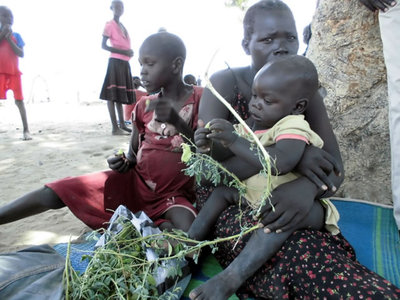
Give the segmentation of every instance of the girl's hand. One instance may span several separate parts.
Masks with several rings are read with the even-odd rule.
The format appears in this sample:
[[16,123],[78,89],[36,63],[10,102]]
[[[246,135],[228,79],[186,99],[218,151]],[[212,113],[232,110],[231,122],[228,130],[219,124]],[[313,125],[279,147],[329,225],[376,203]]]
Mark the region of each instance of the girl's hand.
[[213,120],[209,122],[209,128],[210,132],[207,136],[207,138],[220,142],[224,147],[228,147],[233,144],[238,137],[238,136],[235,132],[233,125],[228,121],[224,119],[213,119]]
[[264,226],[264,232],[281,232],[289,230],[295,227],[310,211],[313,205],[316,189],[312,189],[312,184],[302,179],[298,179],[279,186],[273,190],[270,200],[274,207],[275,211],[272,211],[272,207],[268,203],[261,209],[260,218],[259,216],[260,221]]
[[336,187],[332,181],[328,176],[333,170],[337,176],[340,176],[340,167],[334,157],[324,150],[311,145],[310,145],[305,148],[304,153],[299,163],[296,167],[296,171],[305,176],[312,182],[320,189],[325,191],[329,189],[334,192],[338,189]]
[[154,110],[154,112],[156,116],[156,121],[163,123],[168,123],[172,125],[176,125],[179,121],[180,117],[178,113],[176,111],[171,104],[171,101],[164,97],[154,100],[150,101],[148,106],[145,111],[149,111]]
[[121,173],[125,173],[130,169],[136,164],[136,160],[127,158],[123,152],[122,154],[118,154],[110,157],[107,160],[109,167],[113,170]]
[[126,51],[126,56],[133,57],[134,53],[135,52],[131,49],[127,50]]
[[11,26],[8,24],[6,24],[2,26],[1,31],[3,35],[7,38],[11,37],[12,31]]
[[359,0],[360,2],[370,10],[373,12],[380,10],[384,12],[388,10],[391,7],[395,6],[397,1],[391,0]]

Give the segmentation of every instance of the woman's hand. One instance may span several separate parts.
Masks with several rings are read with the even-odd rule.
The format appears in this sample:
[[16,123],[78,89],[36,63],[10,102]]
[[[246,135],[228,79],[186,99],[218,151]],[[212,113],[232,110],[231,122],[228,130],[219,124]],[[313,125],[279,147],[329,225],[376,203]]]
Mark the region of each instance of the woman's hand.
[[299,163],[296,167],[296,171],[305,176],[319,188],[324,191],[329,190],[336,192],[337,188],[332,181],[328,176],[333,170],[337,176],[341,176],[341,169],[334,157],[324,150],[311,145],[310,145],[305,148],[304,153]]
[[134,157],[129,159],[126,157],[124,153],[120,154],[119,154],[109,157],[107,160],[109,167],[113,170],[121,173],[125,173],[130,169],[136,164],[136,160]]
[[396,1],[392,0],[359,0],[360,2],[370,10],[373,12],[378,11],[376,10],[386,11],[391,7],[395,5],[396,5]]
[[260,217],[259,216],[260,221],[264,226],[264,232],[281,232],[289,230],[295,227],[310,211],[313,205],[313,204],[317,190],[313,184],[303,177],[298,179],[281,185],[274,190],[272,192],[270,200],[274,208],[273,212],[271,205],[267,203],[261,210]]

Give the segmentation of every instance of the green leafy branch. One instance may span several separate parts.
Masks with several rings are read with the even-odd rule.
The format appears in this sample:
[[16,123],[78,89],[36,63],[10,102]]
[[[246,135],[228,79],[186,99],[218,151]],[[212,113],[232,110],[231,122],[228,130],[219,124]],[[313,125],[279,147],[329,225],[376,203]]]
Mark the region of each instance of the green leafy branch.
[[[174,259],[178,261],[184,260],[186,256],[191,255],[196,263],[201,249],[208,246],[212,248],[212,252],[216,251],[218,243],[240,238],[259,227],[255,226],[240,234],[211,241],[197,241],[189,238],[185,232],[178,230],[170,232],[164,232],[143,237],[139,234],[130,221],[125,220],[121,216],[122,229],[117,235],[105,229],[108,240],[103,246],[96,249],[89,255],[81,256],[89,262],[86,271],[81,275],[72,268],[70,260],[70,243],[68,247],[64,276],[65,296],[66,300],[80,299],[176,299],[176,290],[161,295],[157,287],[155,278],[157,270],[163,263]],[[168,277],[175,278],[182,275],[181,268],[177,265],[168,270]],[[147,261],[146,254],[147,247],[155,250],[159,258],[153,261]]]
[[[271,192],[271,180],[269,180],[271,177],[271,160],[269,155],[260,141],[256,135],[247,124],[239,115],[234,109],[218,92],[213,86],[208,76],[208,72],[213,61],[216,55],[215,52],[206,70],[205,75],[206,86],[212,93],[230,112],[247,131],[250,135],[257,146],[259,151],[261,152],[262,156],[259,156],[261,162],[263,167],[263,173],[267,175],[267,186],[264,192],[263,202],[261,206],[265,204],[265,199],[269,199]],[[274,208],[270,201],[269,203],[274,211]]]

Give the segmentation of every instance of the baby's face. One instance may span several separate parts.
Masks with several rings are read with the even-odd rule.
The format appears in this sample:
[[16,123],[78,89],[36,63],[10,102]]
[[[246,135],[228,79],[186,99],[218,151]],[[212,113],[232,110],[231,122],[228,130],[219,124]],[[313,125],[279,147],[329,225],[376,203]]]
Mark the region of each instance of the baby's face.
[[296,107],[295,101],[297,97],[283,76],[277,76],[268,72],[264,72],[255,78],[252,89],[252,97],[249,104],[249,111],[253,118],[256,126],[256,130],[267,129],[273,126],[284,117],[292,114]]

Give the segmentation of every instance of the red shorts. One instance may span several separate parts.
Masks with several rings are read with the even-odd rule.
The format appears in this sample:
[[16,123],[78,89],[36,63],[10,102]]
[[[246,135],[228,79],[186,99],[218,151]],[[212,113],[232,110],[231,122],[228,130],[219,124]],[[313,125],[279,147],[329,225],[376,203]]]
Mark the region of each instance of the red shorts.
[[0,74],[0,99],[6,99],[6,94],[8,90],[12,90],[14,94],[14,99],[17,100],[23,100],[22,86],[21,81],[21,77],[20,75]]

